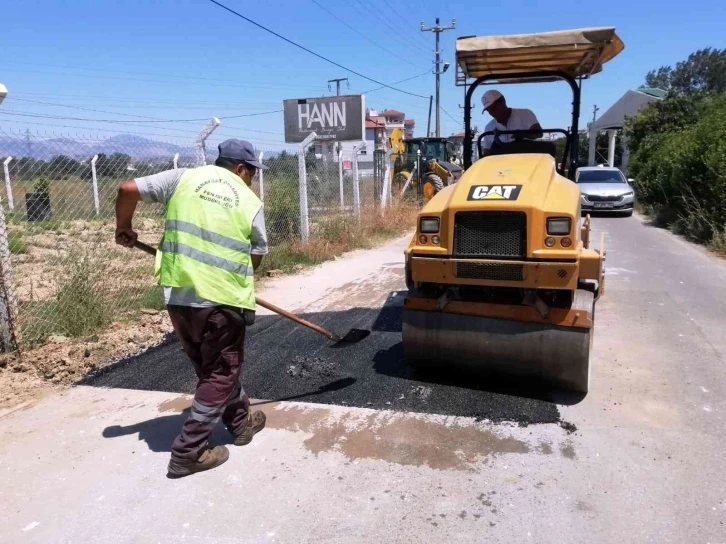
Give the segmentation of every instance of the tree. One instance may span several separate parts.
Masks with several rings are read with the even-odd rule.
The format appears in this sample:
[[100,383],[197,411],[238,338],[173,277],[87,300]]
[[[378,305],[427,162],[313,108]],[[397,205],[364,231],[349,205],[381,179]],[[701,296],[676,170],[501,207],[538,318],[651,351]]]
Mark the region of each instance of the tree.
[[128,175],[127,168],[133,159],[129,155],[122,153],[115,153],[109,156],[103,153],[99,153],[96,165],[96,172],[99,177],[104,177],[121,178]]
[[692,53],[687,60],[678,62],[675,67],[663,66],[648,73],[645,79],[647,86],[661,89],[673,94],[684,95],[691,95],[701,93],[721,93],[726,92],[726,49],[720,49],[705,48]]
[[46,170],[51,177],[58,179],[65,179],[73,175],[77,174],[80,167],[80,162],[64,155],[55,155],[50,161],[47,166]]

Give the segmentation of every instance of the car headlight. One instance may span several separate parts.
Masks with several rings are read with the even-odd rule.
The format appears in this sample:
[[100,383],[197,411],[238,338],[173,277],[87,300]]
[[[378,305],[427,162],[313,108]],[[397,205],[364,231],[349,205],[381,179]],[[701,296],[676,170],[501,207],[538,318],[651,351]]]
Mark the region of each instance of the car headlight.
[[571,218],[547,218],[547,235],[565,235],[570,233],[571,225]]
[[431,234],[439,232],[440,218],[436,217],[423,217],[420,219],[419,232],[424,233]]
[[634,192],[632,190],[621,195],[622,197],[626,197],[633,196],[634,194]]

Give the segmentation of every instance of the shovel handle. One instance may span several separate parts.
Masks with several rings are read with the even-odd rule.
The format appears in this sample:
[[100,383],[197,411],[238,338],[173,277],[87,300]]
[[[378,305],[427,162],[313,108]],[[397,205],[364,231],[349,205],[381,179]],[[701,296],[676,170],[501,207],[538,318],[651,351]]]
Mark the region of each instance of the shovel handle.
[[276,306],[257,297],[255,302],[259,305],[269,310],[308,328],[324,336],[333,341],[340,341],[339,337],[330,331],[312,323],[290,312]]
[[137,240],[134,244],[134,247],[141,250],[150,255],[155,256],[157,251],[156,250],[156,249],[149,245]]
[[[256,297],[256,303],[261,306],[269,310],[308,328],[320,334],[333,341],[337,341],[341,339],[330,331],[301,318],[294,314]],[[149,245],[137,240],[133,246],[151,255],[156,255],[156,249]]]

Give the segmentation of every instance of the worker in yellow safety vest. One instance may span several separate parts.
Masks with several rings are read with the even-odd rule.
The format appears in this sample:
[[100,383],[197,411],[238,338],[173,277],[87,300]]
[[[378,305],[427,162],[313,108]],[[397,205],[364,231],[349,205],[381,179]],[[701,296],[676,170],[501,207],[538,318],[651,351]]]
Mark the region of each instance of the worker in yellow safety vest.
[[163,203],[166,207],[163,237],[157,249],[156,270],[174,330],[196,371],[198,382],[190,413],[171,449],[168,477],[180,477],[217,467],[228,459],[230,453],[225,446],[210,447],[207,441],[220,418],[232,435],[234,445],[246,445],[265,425],[265,415],[262,411],[251,412],[249,399],[239,383],[246,325],[253,323],[255,307],[254,271],[268,250],[262,203],[249,187],[257,170],[267,168],[257,161],[254,147],[248,141],[228,140],[219,145],[219,156],[214,165],[188,169],[176,169],[127,181],[120,186],[116,206],[116,243],[132,248],[138,237],[131,224],[138,201]]

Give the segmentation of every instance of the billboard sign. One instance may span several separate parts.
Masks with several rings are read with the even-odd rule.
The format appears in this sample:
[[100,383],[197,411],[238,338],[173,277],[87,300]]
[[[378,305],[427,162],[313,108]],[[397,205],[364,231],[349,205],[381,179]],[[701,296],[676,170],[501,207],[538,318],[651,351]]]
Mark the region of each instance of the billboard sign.
[[294,99],[284,100],[283,105],[284,113],[285,139],[286,143],[300,143],[312,132],[316,133],[318,140],[345,141],[360,141],[365,139],[365,100],[363,95],[346,95],[320,98]]

